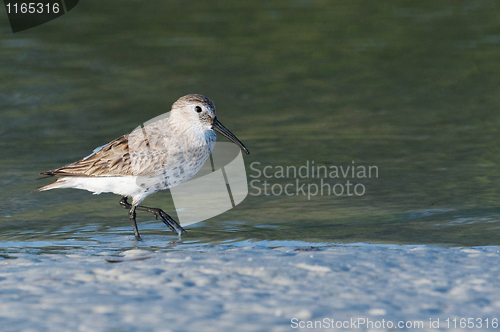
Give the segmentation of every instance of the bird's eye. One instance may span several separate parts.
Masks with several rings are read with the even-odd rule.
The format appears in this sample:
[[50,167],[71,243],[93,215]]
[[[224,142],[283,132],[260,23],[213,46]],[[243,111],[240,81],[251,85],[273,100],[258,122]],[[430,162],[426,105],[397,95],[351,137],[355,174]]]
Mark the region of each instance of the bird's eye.
[[201,113],[202,111],[201,107],[199,106],[197,106],[196,105],[195,110],[197,113]]

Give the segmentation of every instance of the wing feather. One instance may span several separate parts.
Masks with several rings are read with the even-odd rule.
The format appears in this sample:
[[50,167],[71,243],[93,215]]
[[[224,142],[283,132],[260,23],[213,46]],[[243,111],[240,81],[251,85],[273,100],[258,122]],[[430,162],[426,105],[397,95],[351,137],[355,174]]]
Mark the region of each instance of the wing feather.
[[42,175],[56,176],[60,177],[65,176],[87,177],[104,176],[122,176],[133,175],[130,165],[129,140],[128,142],[129,134],[120,137],[114,140],[92,154],[80,160],[65,166],[52,170],[40,173]]
[[[177,149],[173,146],[168,145],[176,145],[160,126],[151,124],[145,127],[140,128],[120,137],[101,147],[94,150],[92,154],[80,160],[65,166],[52,170],[40,173],[42,175],[62,177],[85,177],[150,176],[160,173],[164,173],[167,161],[173,157],[172,152]],[[173,158],[170,162],[175,162]]]

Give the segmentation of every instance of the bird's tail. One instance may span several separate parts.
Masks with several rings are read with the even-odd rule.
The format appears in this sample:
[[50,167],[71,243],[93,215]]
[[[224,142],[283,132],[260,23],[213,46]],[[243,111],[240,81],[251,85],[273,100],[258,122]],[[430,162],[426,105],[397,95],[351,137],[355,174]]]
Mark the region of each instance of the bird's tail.
[[65,188],[67,184],[65,178],[59,178],[57,179],[51,183],[36,190],[37,191],[45,191],[53,189],[61,188]]

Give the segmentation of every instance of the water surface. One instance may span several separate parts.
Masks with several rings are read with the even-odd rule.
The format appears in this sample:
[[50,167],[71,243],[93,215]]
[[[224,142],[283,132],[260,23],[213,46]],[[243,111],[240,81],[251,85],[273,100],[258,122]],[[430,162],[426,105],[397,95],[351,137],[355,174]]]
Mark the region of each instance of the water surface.
[[[257,173],[252,168],[302,166],[313,161],[318,166],[377,165],[378,177],[366,179],[325,179],[332,185],[348,181],[364,184],[366,190],[363,196],[253,195],[258,191],[252,188],[246,200],[231,211],[191,227],[181,241],[150,215],[139,214],[138,221],[144,240],[140,247],[163,248],[230,243],[277,243],[272,241],[301,241],[314,244],[358,243],[433,244],[448,246],[498,245],[500,221],[499,188],[500,63],[500,7],[495,1],[399,1],[378,4],[371,1],[261,1],[248,3],[236,1],[184,1],[152,2],[87,0],[56,21],[12,35],[4,11],[0,36],[0,242],[4,252],[20,251],[49,252],[75,249],[119,251],[136,246],[126,212],[118,205],[119,197],[111,194],[96,196],[77,190],[58,190],[42,193],[32,192],[50,180],[38,180],[38,173],[78,160],[93,150],[167,110],[178,97],[190,93],[203,93],[216,102],[219,120],[243,141],[252,153],[244,157],[250,181]],[[168,191],[149,197],[143,204],[162,207],[175,218],[174,207]],[[270,178],[268,183],[286,186],[297,178]],[[299,179],[302,184],[320,184],[320,178]]]

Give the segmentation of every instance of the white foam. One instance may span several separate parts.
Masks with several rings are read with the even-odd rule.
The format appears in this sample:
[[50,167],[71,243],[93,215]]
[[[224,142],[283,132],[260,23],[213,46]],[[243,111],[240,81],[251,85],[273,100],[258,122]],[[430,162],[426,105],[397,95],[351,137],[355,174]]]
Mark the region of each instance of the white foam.
[[326,318],[342,321],[360,317],[386,321],[419,320],[426,322],[424,330],[429,331],[429,319],[442,321],[449,317],[495,318],[499,307],[500,280],[498,276],[499,247],[457,248],[451,249],[421,246],[364,245],[360,246],[349,245],[323,248],[317,252],[297,251],[290,247],[270,248],[233,248],[223,247],[161,252],[134,249],[123,253],[123,259],[109,258],[122,263],[106,263],[106,257],[75,251],[70,255],[53,255],[17,254],[17,259],[0,259],[0,319],[4,331],[59,331],[63,330],[82,331],[139,330],[144,331],[232,331],[236,330],[255,331],[291,331],[291,318],[315,321]]

